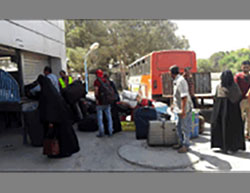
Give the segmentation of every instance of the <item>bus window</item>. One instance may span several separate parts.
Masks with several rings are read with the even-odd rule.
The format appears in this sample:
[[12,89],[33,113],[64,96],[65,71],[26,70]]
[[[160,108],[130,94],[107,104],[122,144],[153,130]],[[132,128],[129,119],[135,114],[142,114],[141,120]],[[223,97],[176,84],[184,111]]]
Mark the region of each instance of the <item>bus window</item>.
[[145,63],[145,74],[150,74],[150,57],[147,57]]
[[132,69],[133,68],[129,67],[129,76],[132,76]]
[[136,66],[135,75],[139,75],[139,63],[137,63]]
[[138,75],[141,75],[143,71],[142,68],[143,68],[143,64],[141,63],[139,63],[138,68]]
[[131,74],[132,76],[135,75],[135,71],[134,73],[135,67],[133,66],[129,69],[131,69]]
[[145,74],[145,63],[142,62],[141,66],[141,70],[142,72],[140,73]]

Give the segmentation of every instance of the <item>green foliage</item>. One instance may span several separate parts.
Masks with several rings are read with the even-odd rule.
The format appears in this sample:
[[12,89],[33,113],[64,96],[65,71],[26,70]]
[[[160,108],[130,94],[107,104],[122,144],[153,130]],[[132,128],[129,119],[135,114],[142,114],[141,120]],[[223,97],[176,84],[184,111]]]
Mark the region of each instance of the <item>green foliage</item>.
[[211,72],[213,71],[213,67],[211,62],[208,61],[210,60],[204,59],[198,59],[197,62],[198,72]]
[[84,69],[84,65],[83,61],[84,62],[83,58],[87,51],[87,49],[84,49],[80,47],[76,47],[75,49],[71,48],[67,48],[67,55],[69,59],[70,57],[69,63],[68,61],[68,65],[71,69],[72,68],[78,72],[81,72],[82,73]]
[[208,59],[201,59],[197,61],[198,69],[198,71],[203,72],[221,72],[228,69],[232,71],[234,74],[240,70],[242,62],[246,60],[250,60],[250,50],[245,48],[240,49],[235,51],[225,52],[219,52],[215,53]]
[[101,20],[66,20],[65,23],[67,54],[67,56],[70,60],[70,66],[77,71],[82,71],[81,67],[83,67],[81,59],[84,55],[91,44],[95,42],[99,42],[101,46],[89,56],[88,64],[89,70],[97,68],[107,69],[108,64],[119,64],[124,63],[126,66],[138,58],[153,51],[172,49],[188,49],[189,45],[188,40],[184,37],[178,37],[174,34],[177,29],[177,25],[167,20],[107,20],[109,21]]

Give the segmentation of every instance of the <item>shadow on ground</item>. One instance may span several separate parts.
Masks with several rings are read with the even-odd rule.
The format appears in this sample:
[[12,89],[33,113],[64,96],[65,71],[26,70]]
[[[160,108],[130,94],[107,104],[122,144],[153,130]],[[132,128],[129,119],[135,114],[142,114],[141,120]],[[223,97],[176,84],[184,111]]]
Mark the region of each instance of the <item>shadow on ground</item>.
[[[224,171],[228,171],[232,169],[232,167],[230,163],[217,157],[211,155],[205,154],[203,154],[199,152],[192,150],[190,150],[190,152],[199,157],[200,157],[201,161],[206,161],[212,165],[219,170]],[[215,169],[213,168],[208,168],[211,169]]]
[[202,135],[199,135],[199,137],[194,139],[190,139],[196,143],[206,143],[210,142],[210,139],[207,138]]

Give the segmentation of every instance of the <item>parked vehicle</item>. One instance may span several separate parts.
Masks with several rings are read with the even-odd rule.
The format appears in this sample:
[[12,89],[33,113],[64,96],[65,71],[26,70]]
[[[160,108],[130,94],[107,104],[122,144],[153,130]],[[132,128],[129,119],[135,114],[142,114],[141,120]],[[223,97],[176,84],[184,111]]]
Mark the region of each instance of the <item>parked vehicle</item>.
[[142,57],[134,62],[128,66],[129,71],[128,86],[131,91],[136,92],[141,92],[142,96],[148,98],[152,99],[156,99],[163,96],[162,74],[169,72],[169,68],[173,65],[178,65],[182,73],[186,67],[190,67],[190,73],[196,73],[197,71],[196,57],[195,52],[191,51],[175,50],[163,50],[161,51],[156,51]]

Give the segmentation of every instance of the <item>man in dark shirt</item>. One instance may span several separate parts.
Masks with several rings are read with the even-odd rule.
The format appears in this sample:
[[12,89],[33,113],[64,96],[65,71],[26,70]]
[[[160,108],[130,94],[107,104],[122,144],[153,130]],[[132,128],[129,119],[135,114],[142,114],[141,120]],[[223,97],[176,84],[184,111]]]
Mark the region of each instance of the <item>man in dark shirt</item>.
[[240,103],[241,110],[243,121],[244,119],[247,123],[246,128],[246,138],[250,139],[250,105],[249,103],[246,95],[250,87],[250,76],[249,72],[250,68],[250,62],[248,61],[244,61],[241,66],[242,72],[237,73],[234,78],[236,83],[238,84],[242,93],[242,99]]
[[190,67],[188,67],[184,69],[184,73],[183,76],[187,82],[188,83],[189,93],[191,97],[194,107],[195,108],[197,108],[197,104],[195,94],[195,90],[193,78],[190,72]]

